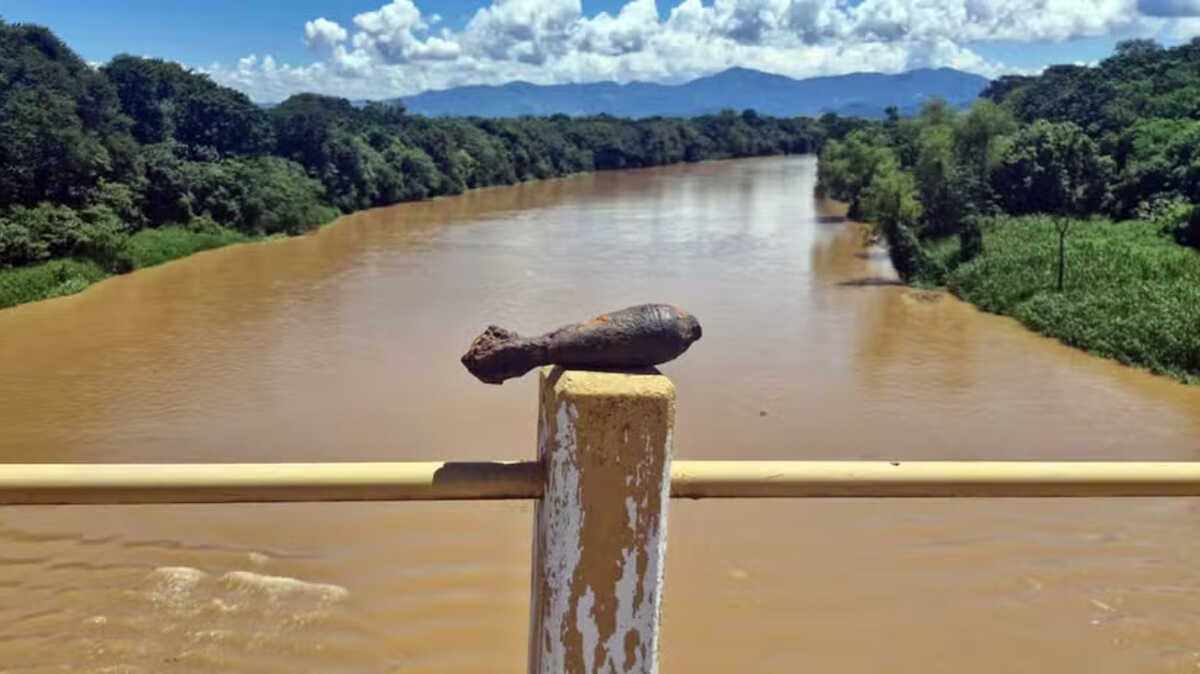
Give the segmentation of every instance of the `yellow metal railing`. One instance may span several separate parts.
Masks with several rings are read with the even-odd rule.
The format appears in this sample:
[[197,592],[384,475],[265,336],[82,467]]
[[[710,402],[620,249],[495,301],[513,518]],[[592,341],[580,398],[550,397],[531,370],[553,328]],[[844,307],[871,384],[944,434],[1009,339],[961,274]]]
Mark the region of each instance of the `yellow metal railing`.
[[[289,502],[540,499],[544,488],[540,462],[388,462],[180,464],[0,464],[0,505]],[[670,468],[670,494],[674,498],[855,497],[1147,497],[1200,496],[1200,463],[1182,462],[897,462],[875,461],[675,461]]]

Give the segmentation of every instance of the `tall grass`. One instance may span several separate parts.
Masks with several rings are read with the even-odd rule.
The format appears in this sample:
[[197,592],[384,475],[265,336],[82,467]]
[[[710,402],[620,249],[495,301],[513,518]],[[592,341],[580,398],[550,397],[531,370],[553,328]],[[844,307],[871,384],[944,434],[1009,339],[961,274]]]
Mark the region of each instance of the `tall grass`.
[[214,227],[205,231],[196,231],[176,226],[154,229],[143,229],[129,239],[125,246],[125,254],[133,269],[145,268],[190,255],[200,251],[251,240],[246,235],[224,228]]
[[91,260],[62,259],[28,267],[0,270],[0,309],[28,302],[76,293],[82,290],[91,284],[109,276],[101,266]]
[[1045,217],[997,218],[984,226],[984,254],[955,267],[957,241],[941,241],[930,246],[930,255],[950,263],[944,281],[952,293],[990,312],[1011,315],[1031,329],[1078,348],[1131,365],[1137,365],[1187,381],[1200,382],[1200,253],[1172,242],[1155,223],[1075,220],[1066,241],[1066,280],[1063,293],[1056,290],[1058,236],[1050,219]]

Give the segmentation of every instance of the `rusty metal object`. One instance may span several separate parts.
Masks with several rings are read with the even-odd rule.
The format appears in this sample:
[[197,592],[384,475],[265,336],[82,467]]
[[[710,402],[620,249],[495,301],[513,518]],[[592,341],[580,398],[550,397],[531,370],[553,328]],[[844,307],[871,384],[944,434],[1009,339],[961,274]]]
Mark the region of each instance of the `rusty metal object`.
[[662,304],[647,304],[628,308],[559,329],[538,337],[524,338],[512,331],[493,325],[476,338],[461,361],[469,372],[485,383],[501,384],[507,379],[521,376],[536,367],[551,364],[580,369],[641,369],[673,360],[687,350],[690,345],[701,337],[701,327],[696,318],[678,307]]

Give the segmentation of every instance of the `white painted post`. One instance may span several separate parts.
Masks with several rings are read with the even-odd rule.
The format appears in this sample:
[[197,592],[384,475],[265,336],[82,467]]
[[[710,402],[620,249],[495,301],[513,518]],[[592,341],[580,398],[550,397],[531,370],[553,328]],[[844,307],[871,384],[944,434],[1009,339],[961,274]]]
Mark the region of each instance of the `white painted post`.
[[655,673],[658,668],[659,623],[665,558],[675,391],[670,379],[658,374],[629,374],[565,370],[555,367],[541,370],[538,452],[545,469],[544,497],[536,506],[533,548],[529,662],[530,674]]

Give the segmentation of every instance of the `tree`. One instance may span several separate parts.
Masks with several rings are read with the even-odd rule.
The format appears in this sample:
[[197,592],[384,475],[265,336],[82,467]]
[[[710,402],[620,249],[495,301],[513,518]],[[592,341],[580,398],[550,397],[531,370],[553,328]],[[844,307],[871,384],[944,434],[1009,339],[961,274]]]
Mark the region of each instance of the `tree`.
[[823,130],[826,138],[837,140],[842,140],[855,131],[861,130],[869,126],[868,122],[864,120],[850,117],[842,117],[834,113],[826,113],[818,118],[818,123]]
[[115,90],[102,74],[93,70],[47,29],[35,25],[0,25],[0,204],[22,204],[31,206],[44,201],[80,206],[87,202],[102,179],[123,178],[131,170],[133,148],[128,133],[129,121],[121,115]]
[[1004,75],[992,81],[980,94],[980,98],[990,100],[998,104],[1004,101],[1016,91],[1035,83],[1036,77],[1013,75]]
[[985,98],[980,98],[973,104],[969,113],[963,117],[961,123],[955,129],[956,154],[982,179],[988,179],[992,168],[998,161],[997,151],[999,139],[1017,131],[1017,124],[1010,111]]
[[1064,289],[1065,259],[1065,237],[1070,230],[1073,223],[1073,220],[1065,216],[1058,216],[1053,219],[1055,229],[1059,236],[1057,280],[1057,291],[1061,293]]
[[353,108],[347,99],[309,94],[299,94],[290,97],[269,112],[275,131],[276,144],[275,153],[298,162],[305,166],[311,171],[319,171],[327,163],[328,153],[327,140],[338,126],[353,116]]
[[1109,182],[1114,169],[1111,159],[1102,156],[1095,142],[1072,122],[1039,121],[1006,138],[997,144],[997,164],[992,174],[992,184],[1007,211],[1013,213],[1044,213],[1077,215],[1098,211],[1109,200]]
[[1114,56],[1137,57],[1144,57],[1157,55],[1163,51],[1163,47],[1153,39],[1127,39],[1117,43],[1114,50]]
[[893,265],[903,280],[907,282],[913,280],[927,264],[927,259],[916,233],[922,213],[922,206],[917,197],[916,185],[911,175],[899,169],[893,158],[878,165],[875,174],[862,197],[862,211],[874,225],[876,231],[886,242]]
[[1200,201],[1200,152],[1196,151],[1200,143],[1200,121],[1176,119],[1142,119],[1122,133],[1115,149],[1115,161],[1121,167],[1113,187],[1114,201],[1112,211],[1121,218],[1134,216],[1142,204],[1158,200],[1175,200]]
[[249,100],[245,95],[230,89],[204,86],[181,96],[174,106],[174,138],[188,146],[210,147],[221,154],[254,155],[266,153],[274,145],[273,132],[266,114]]
[[144,147],[143,155],[145,183],[142,196],[142,211],[149,224],[153,226],[170,223],[185,223],[190,221],[195,214],[192,208],[192,181],[185,162],[180,156],[184,150],[175,143],[162,143]]
[[960,261],[964,262],[972,260],[983,252],[983,236],[978,216],[971,216],[965,220],[959,233],[960,253]]
[[240,209],[243,218],[238,228],[246,232],[256,234],[298,234],[330,221],[338,215],[337,210],[322,202],[324,191],[321,184],[308,176],[299,164],[277,157],[260,157],[236,162],[231,167],[236,180],[247,187]]
[[918,157],[913,172],[924,209],[922,235],[928,237],[939,237],[955,233],[967,211],[964,194],[954,189],[959,172],[954,145],[954,129],[948,124],[935,124],[925,126],[920,133]]
[[116,88],[123,112],[133,120],[132,133],[139,143],[148,144],[166,142],[174,137],[174,132],[170,101],[176,96],[178,89],[186,79],[186,72],[177,64],[123,54],[116,57],[101,69]]
[[1071,228],[1073,218],[1098,210],[1107,199],[1112,163],[1107,157],[1101,157],[1095,143],[1071,122],[1056,123],[1041,120],[1011,137],[1011,141],[1001,150],[1000,165],[995,174],[996,181],[1002,186],[996,190],[1005,197],[1011,212],[1044,212],[1052,215],[1059,238],[1058,273],[1058,290],[1063,290],[1065,270],[1065,239]]
[[1200,249],[1200,207],[1194,207],[1191,211],[1186,223],[1175,230],[1175,237],[1180,244]]
[[919,116],[920,120],[925,124],[930,126],[943,125],[951,125],[956,121],[957,113],[954,109],[950,107],[947,101],[941,97],[936,97],[926,102],[923,106]]
[[860,213],[860,195],[870,183],[882,163],[889,161],[896,163],[895,155],[887,146],[880,135],[863,131],[854,131],[842,142],[834,141],[828,142],[822,152],[818,166],[818,190],[823,194],[850,203],[850,217],[857,217]]
[[270,150],[274,142],[268,115],[240,92],[216,84],[204,75],[188,71],[178,64],[126,55],[119,55],[103,68],[103,72],[116,87],[123,111],[134,120],[133,134],[143,144],[153,144],[175,140],[189,147],[210,148],[220,154],[261,154]]
[[1098,136],[1113,127],[1103,112],[1110,102],[1118,99],[1118,90],[1114,81],[1101,70],[1082,66],[1068,65],[1058,65],[1047,68],[1042,76],[1009,92],[1004,99],[1018,119],[1027,122],[1041,120],[1073,122],[1089,133]]

